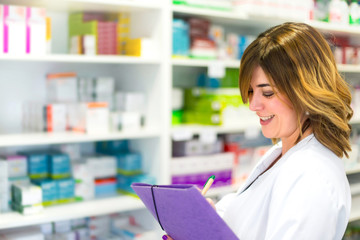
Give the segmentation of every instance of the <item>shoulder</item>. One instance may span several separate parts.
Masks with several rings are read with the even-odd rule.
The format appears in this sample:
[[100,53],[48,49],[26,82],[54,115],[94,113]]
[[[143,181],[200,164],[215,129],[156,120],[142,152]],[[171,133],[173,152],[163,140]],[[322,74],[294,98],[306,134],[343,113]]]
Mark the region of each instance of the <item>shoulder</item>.
[[349,184],[344,169],[342,160],[334,154],[334,153],[319,142],[314,138],[303,146],[290,153],[284,161],[278,172],[276,187],[281,188],[281,191],[298,191],[298,194],[306,194],[312,191],[319,191],[324,198],[328,198],[337,199],[342,202],[348,201],[349,192]]

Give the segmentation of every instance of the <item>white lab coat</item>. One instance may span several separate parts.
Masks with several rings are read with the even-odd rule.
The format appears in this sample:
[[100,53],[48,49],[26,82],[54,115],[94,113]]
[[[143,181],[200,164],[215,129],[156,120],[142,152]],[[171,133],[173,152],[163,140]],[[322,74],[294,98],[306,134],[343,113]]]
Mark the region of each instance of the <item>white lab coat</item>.
[[349,217],[351,205],[351,196],[349,184],[345,173],[342,160],[322,144],[311,134],[302,140],[279,159],[277,163],[264,174],[260,175],[281,153],[281,143],[275,145],[267,152],[254,169],[247,180],[237,193],[227,195],[216,204],[216,208],[219,214],[241,240],[260,240],[264,239],[279,240],[316,240],[341,239],[345,231]]

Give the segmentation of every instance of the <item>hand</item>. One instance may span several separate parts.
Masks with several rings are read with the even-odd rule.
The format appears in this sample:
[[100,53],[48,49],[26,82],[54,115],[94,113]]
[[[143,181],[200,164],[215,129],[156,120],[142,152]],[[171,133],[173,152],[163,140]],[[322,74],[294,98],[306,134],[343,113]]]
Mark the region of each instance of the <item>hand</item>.
[[212,207],[216,210],[215,204],[214,203],[212,199],[208,198],[206,198],[206,199]]
[[168,235],[163,235],[162,239],[165,240],[175,240],[173,239]]

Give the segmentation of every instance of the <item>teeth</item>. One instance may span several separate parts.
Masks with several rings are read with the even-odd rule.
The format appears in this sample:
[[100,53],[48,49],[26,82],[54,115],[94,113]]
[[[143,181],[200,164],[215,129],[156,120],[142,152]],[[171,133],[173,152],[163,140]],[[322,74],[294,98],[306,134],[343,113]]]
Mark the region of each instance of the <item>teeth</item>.
[[274,117],[274,115],[270,115],[272,116],[262,117],[259,118],[264,121],[265,121],[270,119]]

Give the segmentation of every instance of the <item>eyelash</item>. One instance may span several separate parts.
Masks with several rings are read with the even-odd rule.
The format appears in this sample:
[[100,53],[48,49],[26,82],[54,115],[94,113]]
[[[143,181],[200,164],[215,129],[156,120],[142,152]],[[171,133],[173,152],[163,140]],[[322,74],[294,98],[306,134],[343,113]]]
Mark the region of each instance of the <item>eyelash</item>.
[[[266,92],[262,94],[264,95],[263,96],[267,98],[271,98],[274,94],[273,92]],[[248,92],[248,96],[251,96],[253,94],[253,90],[249,90]]]
[[265,92],[267,93],[263,93],[263,96],[267,98],[271,98],[274,94],[273,92]]

